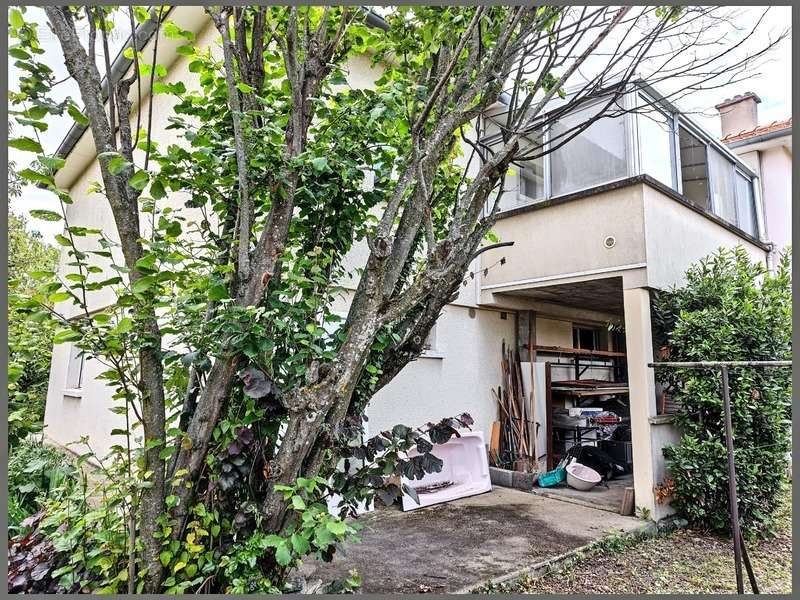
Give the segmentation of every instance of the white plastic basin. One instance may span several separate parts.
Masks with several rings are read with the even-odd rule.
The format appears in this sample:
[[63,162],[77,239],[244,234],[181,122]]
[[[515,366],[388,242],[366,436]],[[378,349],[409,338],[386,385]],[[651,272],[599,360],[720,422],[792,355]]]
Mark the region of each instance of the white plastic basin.
[[[420,480],[410,480],[403,477],[402,482],[417,491],[419,504],[409,495],[404,493],[402,498],[403,510],[407,511],[491,491],[491,485],[487,455],[482,431],[463,433],[460,438],[454,437],[445,444],[435,445],[432,454],[443,461],[442,472],[428,474]],[[410,450],[407,456],[412,457],[420,454],[415,450]]]
[[588,491],[601,481],[601,476],[594,470],[582,464],[576,462],[571,464],[566,467],[566,478],[569,486],[582,491]]

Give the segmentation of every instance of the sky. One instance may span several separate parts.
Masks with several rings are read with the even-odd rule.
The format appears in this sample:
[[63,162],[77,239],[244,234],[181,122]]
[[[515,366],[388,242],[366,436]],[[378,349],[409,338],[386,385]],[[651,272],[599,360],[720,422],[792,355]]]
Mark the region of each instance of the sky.
[[[714,106],[723,100],[748,91],[755,92],[761,99],[758,109],[760,124],[788,118],[791,114],[791,38],[780,43],[765,62],[755,69],[749,79],[713,89],[695,91],[678,103],[681,108],[693,114],[694,119],[714,135],[719,135],[719,121]],[[751,52],[761,47],[770,36],[775,37],[791,23],[791,7],[771,7],[756,39],[748,40],[741,48],[742,52]],[[37,209],[55,209],[57,200],[50,192],[28,185],[20,198],[11,199],[11,211],[22,213]],[[67,76],[57,38],[45,27],[40,29],[40,41],[45,51],[46,63],[54,69],[57,81]],[[69,117],[52,121],[48,129],[40,134],[42,144],[46,152],[54,152],[66,134],[72,122]],[[55,235],[61,232],[62,226],[60,222],[50,222],[29,218],[29,229],[38,230],[46,241],[52,242]],[[752,25],[765,7],[742,7],[734,21],[734,26],[743,30]],[[77,85],[70,79],[56,87],[59,97],[72,96],[80,103]],[[9,159],[15,162],[18,169],[24,168],[32,156],[9,148]],[[125,28],[111,35],[111,55],[114,57],[126,38]],[[41,8],[28,7],[26,19],[44,23],[46,19]],[[13,88],[20,72],[13,64],[14,59],[9,58],[9,83]],[[14,135],[32,135],[16,124]],[[733,40],[737,34],[735,29],[732,33]],[[103,65],[99,56],[98,65]]]

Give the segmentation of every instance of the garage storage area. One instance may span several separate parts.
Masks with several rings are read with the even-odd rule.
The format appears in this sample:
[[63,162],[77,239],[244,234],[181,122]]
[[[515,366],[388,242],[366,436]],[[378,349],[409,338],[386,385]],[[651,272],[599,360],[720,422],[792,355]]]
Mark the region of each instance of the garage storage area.
[[531,291],[538,295],[565,297],[568,293],[573,301],[587,304],[593,312],[576,310],[575,317],[550,315],[532,310],[516,310],[515,338],[503,347],[501,360],[502,382],[491,394],[498,405],[498,421],[494,423],[489,445],[489,455],[496,481],[503,481],[499,470],[511,471],[521,487],[536,493],[627,515],[634,514],[633,449],[631,430],[631,400],[620,290],[612,279],[576,295],[568,290]]

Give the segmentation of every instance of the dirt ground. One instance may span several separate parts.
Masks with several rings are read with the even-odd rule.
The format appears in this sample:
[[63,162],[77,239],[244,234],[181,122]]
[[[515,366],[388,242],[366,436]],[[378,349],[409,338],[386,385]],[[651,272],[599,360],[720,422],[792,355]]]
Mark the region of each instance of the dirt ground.
[[[602,593],[625,594],[736,593],[736,585],[732,548],[730,540],[692,530],[679,530],[663,536],[646,539],[616,539],[603,544],[597,552],[576,560],[557,571],[536,579],[524,576],[513,582],[487,587],[482,592],[526,594],[593,594]],[[791,499],[787,493],[777,524],[775,537],[748,544],[748,550],[761,593],[792,594],[792,550]],[[745,571],[745,591],[750,591]]]
[[338,555],[330,565],[310,562],[301,569],[307,579],[320,579],[325,582],[346,577],[349,569],[356,569],[363,579],[361,592],[440,593],[455,592],[469,586],[525,568],[596,540],[613,531],[632,531],[644,525],[641,520],[497,486],[493,492],[404,513],[398,510],[382,509],[363,515],[357,520],[365,526],[361,533],[362,542],[346,546],[344,557]]

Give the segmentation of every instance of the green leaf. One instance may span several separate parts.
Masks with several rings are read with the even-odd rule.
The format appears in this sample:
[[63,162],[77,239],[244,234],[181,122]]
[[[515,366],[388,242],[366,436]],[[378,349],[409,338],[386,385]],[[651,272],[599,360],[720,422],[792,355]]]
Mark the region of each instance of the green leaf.
[[76,105],[70,104],[67,109],[69,116],[72,117],[75,122],[84,127],[89,125],[89,119],[80,111]]
[[128,332],[132,330],[134,326],[133,320],[127,317],[123,317],[120,321],[117,326],[112,331],[117,334],[123,334]]
[[16,29],[22,28],[25,24],[22,14],[20,10],[16,8],[12,8],[9,12],[9,24]]
[[194,39],[194,34],[190,31],[184,30],[171,21],[168,21],[163,24],[162,29],[165,37],[172,39],[184,38],[190,41]]
[[270,534],[264,539],[263,544],[264,547],[277,547],[286,541],[283,538],[275,534]]
[[295,552],[300,555],[304,555],[308,553],[310,549],[310,545],[308,539],[294,532],[291,537],[291,542]]
[[240,82],[236,84],[236,86],[239,91],[243,93],[252,93],[256,90],[254,88],[244,83]]
[[156,282],[155,276],[149,275],[143,277],[139,279],[133,284],[132,288],[133,294],[141,294],[145,292],[151,288]]
[[8,142],[9,147],[23,151],[41,153],[43,152],[41,145],[37,141],[27,137],[22,137],[18,138],[12,139]]
[[72,245],[71,241],[68,238],[61,234],[55,234],[55,239],[60,245],[68,247]]
[[166,192],[163,184],[160,179],[155,179],[152,184],[150,190],[150,194],[153,199],[157,200],[162,199],[166,196]]
[[118,175],[125,171],[132,164],[121,156],[117,155],[110,160],[108,164],[108,169],[110,173],[114,175]]
[[53,185],[54,183],[52,176],[34,170],[29,168],[27,168],[18,172],[18,175],[23,178],[36,183],[41,183],[47,185]]
[[62,219],[62,215],[53,211],[42,209],[36,209],[34,210],[30,210],[29,213],[32,217],[39,219],[53,222],[58,221]]
[[287,566],[292,561],[291,553],[286,542],[284,540],[277,548],[275,558],[279,565],[283,566]]
[[164,567],[168,566],[172,559],[173,555],[172,553],[167,550],[163,550],[159,555],[160,560],[162,564]]
[[304,501],[301,497],[297,496],[293,496],[292,499],[292,505],[294,509],[299,510],[304,510],[306,509],[306,505]]
[[67,342],[76,341],[82,339],[81,333],[70,329],[64,329],[59,331],[54,335],[53,342],[55,344],[59,344]]
[[65,164],[65,159],[58,157],[52,157],[44,155],[39,155],[37,158],[40,163],[46,167],[55,171],[61,169]]
[[136,261],[135,266],[137,270],[143,273],[152,273],[157,271],[156,262],[156,254],[149,253],[144,256]]
[[209,299],[213,301],[217,301],[229,298],[227,288],[224,284],[218,284],[213,286],[209,290],[208,295]]
[[147,184],[149,180],[149,174],[143,170],[139,170],[129,179],[128,184],[133,188],[142,191]]
[[30,54],[29,54],[19,46],[9,48],[8,53],[11,56],[20,60],[27,60],[31,58]]
[[347,530],[347,524],[343,521],[330,521],[326,523],[326,527],[329,531],[335,535],[340,537],[345,534]]
[[311,163],[314,169],[319,172],[323,171],[327,166],[328,162],[326,157],[317,157],[312,160]]
[[135,18],[138,23],[142,23],[150,19],[150,14],[147,8],[143,6],[134,6],[134,14]]

